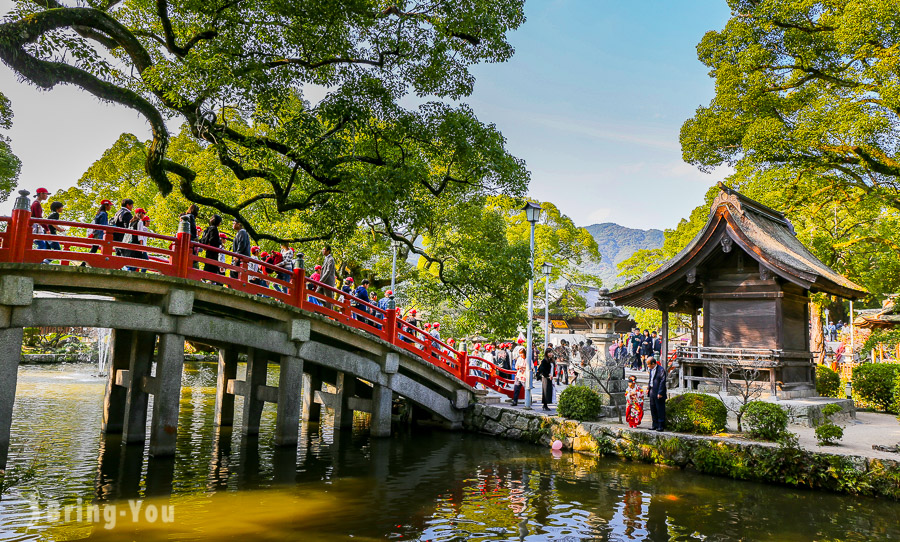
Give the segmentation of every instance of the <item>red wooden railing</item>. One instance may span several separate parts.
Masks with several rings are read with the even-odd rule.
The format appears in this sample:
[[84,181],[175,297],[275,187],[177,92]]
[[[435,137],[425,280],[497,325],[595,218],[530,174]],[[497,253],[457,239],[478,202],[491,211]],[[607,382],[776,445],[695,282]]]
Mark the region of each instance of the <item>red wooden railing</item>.
[[[64,265],[79,265],[83,263],[95,268],[135,270],[213,283],[239,291],[276,299],[288,305],[326,316],[343,324],[362,330],[423,359],[471,386],[478,384],[511,397],[514,373],[464,351],[458,351],[398,317],[397,309],[383,309],[352,296],[334,287],[308,278],[303,268],[297,268],[291,273],[282,268],[223,249],[192,242],[188,232],[179,232],[175,237],[129,229],[76,222],[31,218],[29,210],[20,208],[19,202],[11,217],[0,216],[0,262],[35,263],[58,260]],[[33,232],[35,225],[50,225],[104,232],[102,239]],[[114,234],[136,235],[147,240],[145,245],[112,240]],[[35,246],[35,241],[59,244],[60,250],[41,249]],[[225,263],[206,255],[225,254],[232,263]],[[259,271],[249,269],[251,263],[258,267]],[[219,268],[219,274],[206,268]]]

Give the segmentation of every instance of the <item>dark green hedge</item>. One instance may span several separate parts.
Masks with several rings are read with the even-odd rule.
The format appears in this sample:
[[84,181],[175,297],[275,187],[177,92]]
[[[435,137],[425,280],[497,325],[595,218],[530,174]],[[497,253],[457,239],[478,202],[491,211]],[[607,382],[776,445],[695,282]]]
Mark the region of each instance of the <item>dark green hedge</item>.
[[685,393],[668,400],[666,404],[666,411],[669,429],[680,432],[707,434],[712,434],[724,431],[727,420],[727,410],[723,402],[715,396],[696,393]]

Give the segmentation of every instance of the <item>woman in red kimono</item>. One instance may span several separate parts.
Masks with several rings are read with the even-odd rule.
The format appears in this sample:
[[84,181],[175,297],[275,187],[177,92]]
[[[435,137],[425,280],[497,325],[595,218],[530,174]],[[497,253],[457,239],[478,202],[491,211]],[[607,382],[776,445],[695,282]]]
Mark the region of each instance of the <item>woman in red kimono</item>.
[[626,399],[626,412],[625,417],[630,427],[634,428],[640,425],[643,415],[645,392],[641,387],[637,385],[635,376],[630,376],[628,386],[625,393]]

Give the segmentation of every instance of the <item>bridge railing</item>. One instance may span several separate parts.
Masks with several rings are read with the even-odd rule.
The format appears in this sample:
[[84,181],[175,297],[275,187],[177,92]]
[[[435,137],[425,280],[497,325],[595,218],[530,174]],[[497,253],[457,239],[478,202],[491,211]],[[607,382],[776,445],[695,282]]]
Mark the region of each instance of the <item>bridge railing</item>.
[[[331,285],[310,279],[303,268],[292,271],[221,248],[212,247],[191,240],[190,234],[183,232],[173,236],[124,228],[77,222],[32,218],[28,209],[17,208],[10,217],[0,216],[0,262],[38,263],[58,260],[64,265],[85,264],[95,268],[136,270],[217,284],[250,294],[275,299],[289,305],[325,316],[368,333],[417,356],[470,385],[479,384],[511,397],[514,372],[500,368],[482,358],[468,355],[399,318],[396,309],[384,309],[361,300]],[[52,225],[91,233],[86,237],[48,233],[46,226]],[[125,235],[134,235],[147,240],[145,244],[123,242]],[[59,244],[59,250],[37,247],[35,241]],[[230,262],[218,261],[219,254],[225,255]]]
[[506,395],[508,397],[512,397],[513,391],[514,379],[516,371],[505,369],[481,357],[470,355],[466,381],[472,385],[477,383]]

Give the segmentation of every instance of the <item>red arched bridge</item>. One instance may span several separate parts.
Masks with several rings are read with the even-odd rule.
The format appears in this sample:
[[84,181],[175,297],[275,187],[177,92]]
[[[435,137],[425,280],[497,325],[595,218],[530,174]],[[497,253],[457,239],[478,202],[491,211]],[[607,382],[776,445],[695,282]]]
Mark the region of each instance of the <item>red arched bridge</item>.
[[[511,396],[512,374],[482,359],[455,349],[400,318],[396,309],[383,309],[306,276],[301,259],[292,271],[192,241],[185,221],[176,237],[109,226],[31,218],[27,191],[21,191],[11,217],[0,217],[0,469],[6,464],[18,367],[24,327],[111,327],[113,352],[104,402],[103,431],[122,434],[127,443],[146,439],[149,396],[154,397],[149,434],[152,455],[174,454],[185,340],[218,347],[219,355],[215,424],[228,427],[234,423],[234,397],[243,396],[242,419],[238,421],[245,435],[257,433],[264,403],[277,403],[276,443],[296,445],[300,420],[316,421],[322,404],[334,410],[336,426],[349,427],[354,410],[371,412],[370,430],[374,436],[389,436],[393,398],[400,397],[452,426],[458,427],[478,385]],[[140,235],[146,244],[116,241],[113,234]],[[277,386],[267,383],[269,363],[280,366]],[[238,355],[246,356],[246,378],[237,379]],[[200,256],[207,251],[228,255],[232,264]],[[66,227],[69,235],[49,235],[45,227],[50,225]],[[222,273],[202,270],[205,265],[217,267]],[[87,231],[103,232],[102,238],[87,235]],[[62,265],[43,265],[44,261],[59,261]],[[85,230],[85,237],[70,235]],[[49,296],[34,292],[65,294]]]

